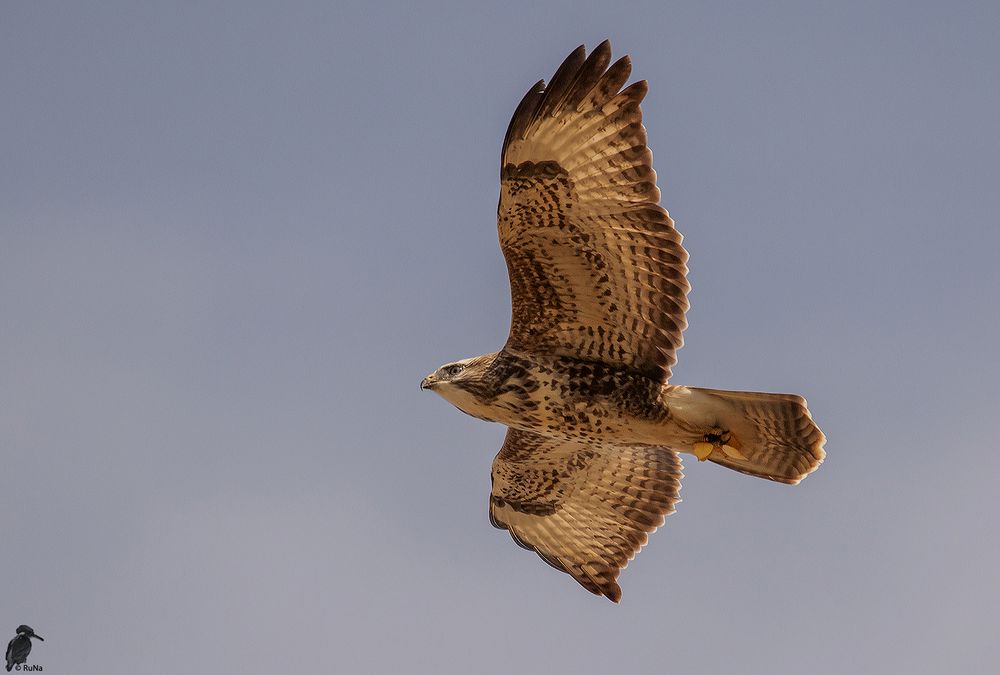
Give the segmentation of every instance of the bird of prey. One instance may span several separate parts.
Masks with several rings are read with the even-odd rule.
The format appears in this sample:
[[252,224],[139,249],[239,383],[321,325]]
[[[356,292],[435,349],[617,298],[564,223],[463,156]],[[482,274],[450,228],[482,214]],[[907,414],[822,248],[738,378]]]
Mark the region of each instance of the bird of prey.
[[44,638],[34,633],[34,630],[30,626],[24,625],[19,625],[16,631],[17,635],[9,642],[6,653],[6,670],[9,672],[17,665],[25,664],[32,647],[30,639],[33,638],[44,641]]
[[619,573],[675,508],[682,479],[681,452],[751,475],[796,485],[824,461],[824,438],[801,396],[716,390],[667,384],[686,323],[688,305],[687,255],[672,219],[661,205],[640,105],[648,89],[646,80],[625,86],[632,67],[627,55],[609,66],[612,48],[607,40],[587,55],[583,45],[572,52],[549,81],[533,84],[515,110],[502,146],[498,232],[509,275],[512,309],[510,333],[501,351],[445,364],[423,380],[420,388],[432,390],[469,415],[508,426],[505,440],[493,463],[489,515],[493,525],[595,594],[620,602]]

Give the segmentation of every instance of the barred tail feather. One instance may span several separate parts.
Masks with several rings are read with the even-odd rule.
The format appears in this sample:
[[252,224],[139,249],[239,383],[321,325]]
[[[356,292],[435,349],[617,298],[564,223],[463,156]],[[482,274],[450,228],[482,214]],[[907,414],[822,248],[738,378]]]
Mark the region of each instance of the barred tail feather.
[[719,427],[729,433],[728,440],[710,434],[706,440],[717,445],[708,456],[708,460],[746,474],[788,484],[796,484],[819,467],[825,457],[824,445],[826,438],[812,418],[805,399],[797,395],[726,391],[690,387],[691,392],[706,395],[721,405],[717,405]]

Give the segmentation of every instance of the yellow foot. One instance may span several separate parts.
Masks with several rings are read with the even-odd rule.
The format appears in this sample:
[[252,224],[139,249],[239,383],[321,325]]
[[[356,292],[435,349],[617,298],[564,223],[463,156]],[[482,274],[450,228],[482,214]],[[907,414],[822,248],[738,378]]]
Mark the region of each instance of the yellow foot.
[[726,444],[722,446],[723,452],[729,457],[733,459],[743,460],[745,461],[747,459],[736,447]]
[[710,455],[714,449],[715,446],[711,443],[707,442],[697,442],[693,444],[693,451],[699,461],[705,461]]

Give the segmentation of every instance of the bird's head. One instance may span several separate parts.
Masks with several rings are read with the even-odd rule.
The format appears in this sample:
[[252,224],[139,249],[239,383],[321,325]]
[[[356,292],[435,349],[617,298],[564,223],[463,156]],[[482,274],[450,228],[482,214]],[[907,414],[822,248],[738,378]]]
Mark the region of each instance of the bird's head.
[[435,392],[464,412],[474,416],[483,418],[485,392],[488,388],[486,378],[488,369],[495,359],[497,354],[488,354],[445,364],[422,380],[421,389],[427,389]]
[[41,636],[37,635],[31,627],[27,625],[20,625],[15,632],[19,635],[24,635],[30,638],[36,638],[43,641],[45,640]]

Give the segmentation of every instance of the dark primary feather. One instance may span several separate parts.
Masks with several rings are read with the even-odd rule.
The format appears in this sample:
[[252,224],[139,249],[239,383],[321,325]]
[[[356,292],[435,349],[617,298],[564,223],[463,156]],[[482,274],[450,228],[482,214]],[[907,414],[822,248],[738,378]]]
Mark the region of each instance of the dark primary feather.
[[[506,148],[510,140],[523,138],[523,134],[545,91],[544,80],[539,80],[525,94],[515,111],[509,124],[502,147]],[[501,163],[501,173],[503,168],[503,163]]]
[[550,80],[540,104],[535,110],[532,122],[552,114],[574,82],[581,67],[584,63],[586,54],[584,45],[580,45],[567,57]]

